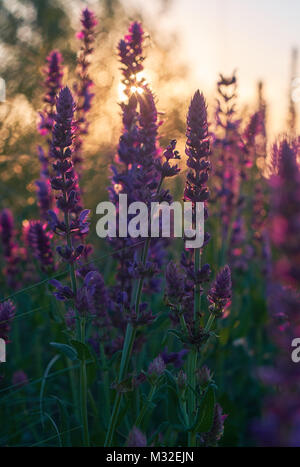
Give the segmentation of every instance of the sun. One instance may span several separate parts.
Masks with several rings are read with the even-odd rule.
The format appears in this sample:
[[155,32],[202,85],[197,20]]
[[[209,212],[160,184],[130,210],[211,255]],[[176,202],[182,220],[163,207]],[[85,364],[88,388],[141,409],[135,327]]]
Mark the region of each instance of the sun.
[[144,91],[142,87],[136,86],[132,86],[131,88],[131,92],[134,93],[143,94]]

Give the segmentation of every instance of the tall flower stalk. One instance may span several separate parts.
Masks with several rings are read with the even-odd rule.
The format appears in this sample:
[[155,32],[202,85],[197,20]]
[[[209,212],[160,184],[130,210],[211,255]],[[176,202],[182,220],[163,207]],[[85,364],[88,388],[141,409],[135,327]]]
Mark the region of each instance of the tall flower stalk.
[[[181,268],[172,263],[168,265],[166,273],[167,288],[166,293],[167,302],[172,312],[171,317],[174,324],[180,326],[180,330],[172,330],[175,334],[189,350],[186,369],[187,373],[186,391],[187,399],[187,405],[184,397],[182,401],[182,410],[185,415],[188,432],[188,446],[197,446],[197,431],[193,428],[197,415],[197,398],[201,396],[201,390],[196,380],[197,363],[199,352],[210,337],[210,332],[215,319],[220,317],[230,302],[231,294],[231,279],[230,270],[227,265],[218,275],[207,296],[210,303],[208,320],[205,325],[201,308],[201,297],[204,291],[203,284],[209,280],[210,268],[207,264],[201,265],[201,248],[182,254]],[[191,101],[187,118],[187,141],[186,145],[187,163],[189,170],[187,176],[184,194],[184,201],[192,202],[193,210],[193,221],[196,225],[195,211],[197,203],[204,202],[204,218],[207,219],[207,203],[209,196],[207,185],[209,173],[211,167],[209,159],[210,153],[206,104],[203,95],[197,90]],[[204,233],[204,246],[209,240],[209,233]]]
[[38,154],[41,168],[40,171],[40,177],[36,182],[38,203],[41,215],[43,219],[47,219],[47,211],[52,208],[53,200],[51,194],[49,166],[50,160],[51,134],[55,119],[55,112],[56,98],[58,93],[62,87],[63,71],[62,60],[62,56],[58,50],[52,50],[46,59],[47,65],[43,68],[43,73],[45,77],[44,82],[44,87],[46,92],[44,98],[44,107],[40,114],[40,119],[38,123],[38,130],[41,135],[47,138],[47,145],[48,147],[46,151],[40,146],[38,148]]
[[[164,178],[175,175],[179,168],[170,166],[170,160],[178,158],[178,154],[175,150],[176,142],[172,142],[163,155],[166,159],[164,163],[160,160],[158,146],[158,117],[154,97],[149,87],[141,75],[143,68],[142,46],[144,37],[144,33],[140,24],[136,22],[130,26],[128,34],[119,43],[119,54],[122,67],[124,92],[126,99],[121,105],[123,113],[123,123],[124,127],[118,150],[118,155],[121,166],[114,166],[112,180],[115,184],[110,189],[110,198],[118,207],[118,195],[125,192],[128,197],[128,202],[143,201],[149,206],[151,201],[169,199],[169,193],[161,189]],[[126,328],[118,379],[119,385],[126,375],[136,338],[137,327],[141,324],[153,319],[148,312],[143,311],[145,307],[141,302],[144,285],[146,280],[154,275],[157,267],[154,261],[148,261],[148,255],[151,248],[150,238],[145,238],[143,248],[129,251],[120,257],[118,278],[119,282],[119,292],[123,297],[123,310],[129,311],[129,321]],[[113,441],[114,434],[118,419],[122,397],[121,393],[117,392],[104,446],[110,446]],[[122,241],[122,247],[137,243],[135,239],[128,241]],[[116,239],[111,239],[111,243],[116,247]]]
[[[153,318],[141,312],[141,301],[144,283],[152,268],[151,263],[147,261],[151,241],[149,236],[145,241],[141,254],[140,262],[136,266],[137,275],[133,286],[132,303],[132,316],[131,321],[127,325],[122,354],[118,379],[118,384],[120,384],[126,375],[136,337],[137,327],[139,323],[144,324]],[[156,189],[156,195],[158,198],[161,194],[162,185],[165,178],[174,176],[178,173],[179,169],[176,165],[171,165],[169,161],[178,159],[179,155],[175,149],[177,143],[173,140],[164,152],[165,162],[157,161],[156,166],[160,179]],[[114,432],[117,424],[122,396],[121,392],[117,392],[104,446],[110,446],[113,440]]]
[[91,89],[94,84],[89,75],[89,70],[91,62],[91,57],[95,40],[95,28],[98,22],[93,12],[86,7],[81,14],[81,30],[75,35],[81,42],[81,46],[77,58],[77,80],[74,86],[74,91],[76,98],[76,111],[75,115],[76,121],[76,128],[74,138],[74,143],[73,162],[75,166],[82,164],[82,157],[81,153],[82,149],[82,136],[86,135],[88,132],[89,123],[87,119],[87,113],[90,111],[92,102],[94,95],[91,91]]
[[[58,289],[58,298],[68,298],[74,301],[76,311],[77,333],[77,338],[84,345],[86,338],[86,321],[88,310],[88,305],[85,299],[85,295],[77,285],[75,266],[84,249],[84,245],[74,246],[73,241],[74,236],[84,236],[88,231],[87,217],[90,211],[86,210],[81,210],[75,218],[72,214],[78,202],[77,194],[75,189],[77,180],[74,172],[72,159],[73,121],[75,106],[71,91],[66,87],[60,93],[57,99],[55,121],[52,134],[51,155],[54,161],[53,167],[55,174],[51,179],[51,188],[57,192],[57,208],[63,215],[63,220],[60,220],[55,212],[49,211],[52,230],[66,240],[64,245],[56,248],[62,260],[69,264],[69,270],[72,287],[69,291],[56,281],[51,283]],[[80,361],[80,396],[81,416],[83,431],[83,442],[84,446],[89,446],[89,437],[87,407],[87,381],[85,356]]]
[[[187,176],[186,185],[184,193],[184,200],[192,202],[195,217],[196,205],[197,201],[206,203],[209,197],[207,185],[208,175],[210,168],[209,156],[210,152],[208,130],[206,105],[203,94],[197,91],[192,100],[189,109],[187,119],[187,132],[186,153],[188,157],[187,164],[190,170]],[[192,349],[188,356],[188,370],[187,375],[189,388],[188,395],[188,410],[190,421],[195,416],[196,404],[196,383],[197,349]],[[200,282],[196,279],[194,288],[194,302],[193,325],[195,330],[199,328],[200,320],[201,293]],[[196,278],[201,270],[201,249],[197,247],[194,251],[194,273]],[[195,446],[195,440],[190,438],[190,444]]]
[[219,98],[217,102],[216,117],[216,133],[213,139],[213,150],[214,172],[216,179],[220,181],[217,191],[217,198],[220,203],[216,206],[219,208],[222,221],[221,230],[221,240],[222,242],[220,263],[224,265],[227,255],[230,240],[232,224],[235,219],[236,210],[240,200],[240,187],[242,180],[246,177],[245,168],[247,164],[247,159],[245,149],[240,132],[240,125],[241,121],[236,117],[237,80],[235,73],[228,78],[221,75],[217,85],[218,94]]

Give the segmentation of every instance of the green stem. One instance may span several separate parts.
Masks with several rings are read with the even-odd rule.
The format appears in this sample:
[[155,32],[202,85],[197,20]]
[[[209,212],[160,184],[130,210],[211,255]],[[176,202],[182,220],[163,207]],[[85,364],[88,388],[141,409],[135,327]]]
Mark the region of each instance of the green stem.
[[[118,382],[120,383],[126,374],[131,356],[136,333],[136,328],[133,328],[132,324],[128,323],[123,347]],[[117,392],[110,421],[104,446],[106,447],[110,447],[112,442],[119,416],[120,406],[122,398],[122,393]],[[135,304],[134,306],[136,315],[139,316],[139,309],[144,281],[143,277],[138,280],[138,284],[133,287],[133,293],[135,293]],[[141,259],[142,264],[145,265],[147,258],[151,239],[148,237],[145,242]],[[157,189],[157,194],[159,193],[164,179],[162,177]]]
[[196,388],[196,377],[197,355],[197,349],[191,349],[188,356],[187,363],[187,370],[188,392],[188,410],[190,422],[190,426],[193,424],[193,420],[195,416],[196,404],[196,396],[195,392]]
[[102,378],[103,376],[103,389],[105,402],[104,404],[105,420],[109,420],[110,408],[111,410],[110,392],[109,387],[110,389],[109,380],[108,365],[104,349],[103,343],[100,343],[100,354],[103,371]]
[[[131,355],[136,334],[136,328],[134,328],[130,322],[127,326],[126,332],[122,354],[118,380],[119,384],[123,379],[127,371]],[[110,447],[112,442],[119,416],[120,406],[122,395],[120,392],[117,392],[110,421],[104,446],[106,447]],[[139,278],[138,285],[136,290],[135,307],[135,311],[138,317],[139,312],[139,308],[142,291],[144,280],[144,278]],[[143,252],[142,257],[142,261],[144,265],[147,259],[150,242],[148,237],[145,243]]]
[[[200,284],[196,284],[195,288],[194,301],[194,318],[195,324],[196,326],[200,324],[199,322],[200,314]],[[200,270],[201,264],[200,249],[198,248],[199,249],[195,249],[194,258],[194,270],[196,274],[196,276],[199,270]]]
[[136,420],[135,425],[137,427],[138,427],[142,424],[143,420],[152,401],[156,391],[156,386],[157,385],[153,384],[150,389],[149,394],[147,399],[143,405],[142,409],[139,414]]
[[[194,348],[189,351],[187,366],[188,396],[188,411],[190,426],[193,424],[194,419],[196,415],[196,373],[198,352],[196,348]],[[201,304],[200,289],[200,284],[196,284],[194,294],[194,319],[195,331],[196,333],[200,324],[200,308]],[[195,249],[194,256],[194,269],[196,277],[200,269],[201,265],[200,249]],[[188,443],[190,447],[196,447],[196,434],[189,431],[188,439],[189,437]]]
[[204,330],[207,332],[209,332],[211,328],[215,318],[216,317],[212,314],[211,313],[208,319],[207,323]]
[[73,401],[74,407],[76,414],[77,418],[80,419],[79,415],[78,406],[79,406],[78,401],[78,394],[76,384],[76,377],[74,369],[72,366],[72,364],[68,357],[66,357],[66,361],[68,369],[69,369],[70,383]]
[[[86,363],[84,355],[81,361],[80,359],[79,389],[80,387],[80,408],[82,428],[82,440],[84,446],[89,446],[88,416],[87,411],[87,384]],[[85,318],[79,319],[78,311],[76,311],[76,323],[77,337],[81,343],[85,344],[85,326],[86,328]],[[77,289],[76,276],[74,263],[70,261],[69,270],[73,293],[76,297]],[[64,216],[66,227],[66,236],[67,246],[72,250],[72,241],[70,233],[70,228],[69,215],[66,211]],[[64,199],[67,200],[67,196],[66,192],[63,192]]]
[[[80,399],[81,413],[83,436],[83,445],[88,448],[90,444],[89,438],[88,419],[87,402],[88,392],[87,384],[86,361],[85,357],[83,352],[82,360],[81,358],[80,363]],[[85,322],[85,318],[81,318],[80,327],[81,332],[80,339],[82,344],[85,344],[85,328],[86,324]]]

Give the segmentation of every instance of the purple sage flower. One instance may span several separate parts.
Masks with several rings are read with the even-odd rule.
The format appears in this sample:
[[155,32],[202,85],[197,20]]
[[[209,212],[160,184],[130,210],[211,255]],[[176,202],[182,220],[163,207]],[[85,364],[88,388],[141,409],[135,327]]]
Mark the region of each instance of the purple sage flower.
[[47,272],[54,271],[54,261],[53,254],[51,246],[51,240],[53,235],[47,231],[47,224],[39,221],[30,221],[24,232],[26,240],[35,257],[39,261],[43,271]]
[[12,384],[15,386],[26,386],[29,382],[27,374],[22,370],[17,370],[19,371],[14,372],[12,378]]
[[93,46],[95,39],[95,28],[98,22],[93,12],[87,8],[81,12],[81,20],[82,30],[75,35],[81,42],[81,47],[77,57],[77,81],[74,85],[74,92],[76,96],[76,127],[74,137],[74,143],[73,162],[75,166],[83,161],[81,153],[82,145],[82,136],[87,134],[89,125],[86,116],[87,112],[91,109],[91,105],[94,95],[90,90],[94,84],[89,75],[89,71],[91,56],[93,52]]
[[231,301],[231,291],[232,287],[231,280],[231,273],[230,269],[227,264],[218,274],[208,294],[208,299],[211,303],[210,310],[212,312],[217,316],[220,316],[226,308],[230,305]]
[[11,324],[14,318],[15,314],[15,306],[11,300],[7,300],[7,301],[0,303],[0,338],[6,340],[4,341],[8,341],[9,335],[9,333],[11,329]]
[[146,447],[147,445],[147,441],[146,437],[137,427],[133,427],[129,434],[126,445],[128,446],[126,447]]
[[59,91],[62,87],[63,70],[62,67],[62,55],[57,50],[53,50],[48,56],[46,60],[47,61],[47,65],[44,69],[45,80],[44,85],[46,89],[46,94],[44,98],[45,106],[44,110],[40,114],[40,121],[38,127],[39,132],[43,135],[51,133],[54,122],[55,112],[56,97]]
[[148,373],[151,377],[151,375],[157,376],[161,376],[164,372],[166,368],[166,367],[165,363],[163,359],[160,355],[154,359],[149,365],[148,369]]

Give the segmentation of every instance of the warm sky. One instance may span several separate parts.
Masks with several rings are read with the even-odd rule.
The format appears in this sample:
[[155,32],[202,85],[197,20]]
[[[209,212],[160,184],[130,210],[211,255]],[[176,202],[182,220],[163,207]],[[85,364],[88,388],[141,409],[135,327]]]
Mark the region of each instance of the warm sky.
[[[167,14],[157,17],[153,0],[123,0],[128,7],[132,4],[146,11],[148,16],[165,31],[169,28],[176,31],[182,46],[183,55],[192,68],[192,76],[195,81],[195,86],[199,87],[210,96],[214,90],[216,79],[219,70],[228,74],[237,67],[239,80],[241,101],[244,103],[253,101],[256,94],[256,82],[261,78],[265,83],[265,92],[269,107],[269,119],[271,126],[271,132],[274,134],[283,129],[286,122],[288,91],[292,47],[300,47],[300,0],[173,0]],[[297,72],[300,77],[300,65]]]

